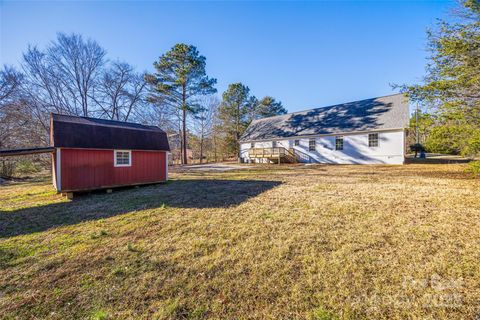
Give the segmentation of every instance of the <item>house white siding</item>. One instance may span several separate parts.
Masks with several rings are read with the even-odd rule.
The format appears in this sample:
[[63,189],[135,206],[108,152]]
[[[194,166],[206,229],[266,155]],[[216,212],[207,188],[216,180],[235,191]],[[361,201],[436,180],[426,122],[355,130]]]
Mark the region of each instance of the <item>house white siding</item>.
[[[260,141],[244,142],[240,144],[241,158],[246,162],[252,162],[247,153],[254,142],[254,148],[269,148],[273,146],[273,141],[276,141],[277,147],[283,147],[289,150],[294,149],[298,159],[300,162],[311,163],[353,164],[403,164],[405,152],[405,132],[402,128],[397,130],[381,131],[343,134],[337,135],[327,135],[286,139],[279,139]],[[369,147],[369,133],[378,133],[378,147]],[[343,136],[343,150],[336,150],[335,146],[336,136]],[[315,151],[309,151],[309,143],[310,139],[315,139]],[[299,140],[299,146],[294,145],[294,140]]]

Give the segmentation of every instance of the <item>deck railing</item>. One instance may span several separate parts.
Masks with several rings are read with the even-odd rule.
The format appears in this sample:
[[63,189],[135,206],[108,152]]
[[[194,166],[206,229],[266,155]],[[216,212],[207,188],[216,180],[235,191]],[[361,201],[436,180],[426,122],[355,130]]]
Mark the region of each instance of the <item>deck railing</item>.
[[253,148],[249,149],[249,155],[252,156],[268,158],[269,157],[275,157],[282,156],[286,154],[286,149],[282,147],[275,147],[271,148]]
[[251,148],[248,152],[250,157],[255,158],[260,158],[279,159],[281,158],[286,159],[287,162],[295,162],[297,161],[297,157],[292,149],[292,151],[291,151],[283,147],[271,147],[269,148]]

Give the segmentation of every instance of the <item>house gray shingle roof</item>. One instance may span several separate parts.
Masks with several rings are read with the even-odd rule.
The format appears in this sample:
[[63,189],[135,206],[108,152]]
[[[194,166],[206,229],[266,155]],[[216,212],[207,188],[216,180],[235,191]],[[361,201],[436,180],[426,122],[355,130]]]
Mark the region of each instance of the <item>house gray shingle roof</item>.
[[402,93],[393,95],[352,102],[320,108],[291,113],[262,119],[254,120],[247,129],[241,138],[243,142],[250,141],[263,140],[301,136],[346,133],[351,133],[360,131],[383,130],[405,128],[408,126],[409,119],[408,100]]

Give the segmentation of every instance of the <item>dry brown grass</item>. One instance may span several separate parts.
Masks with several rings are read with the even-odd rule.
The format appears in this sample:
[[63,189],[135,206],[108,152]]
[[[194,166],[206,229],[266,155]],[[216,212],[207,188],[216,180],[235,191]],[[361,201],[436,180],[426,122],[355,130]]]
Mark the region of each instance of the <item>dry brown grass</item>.
[[404,166],[355,166],[263,167],[255,170],[213,173],[176,173],[168,184],[81,196],[71,203],[56,195],[48,182],[0,186],[0,318],[29,318],[196,319],[206,318],[229,319],[341,319],[380,318],[471,319],[480,313],[480,180],[473,180],[464,171],[464,165],[408,165]]

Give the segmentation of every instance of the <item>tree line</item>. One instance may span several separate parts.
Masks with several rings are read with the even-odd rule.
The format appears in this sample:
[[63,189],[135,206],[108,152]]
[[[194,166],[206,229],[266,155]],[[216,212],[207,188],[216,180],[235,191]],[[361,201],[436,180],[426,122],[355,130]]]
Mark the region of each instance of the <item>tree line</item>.
[[[108,59],[105,50],[93,39],[84,39],[81,35],[60,33],[55,40],[43,49],[30,45],[22,56],[20,67],[3,66],[0,73],[0,149],[44,145],[48,145],[49,116],[50,112],[158,125],[168,133],[174,159],[182,163],[193,161],[217,161],[236,158],[239,152],[239,140],[246,127],[255,119],[287,113],[285,109],[275,98],[268,96],[258,99],[244,83],[233,83],[219,96],[217,92],[216,79],[206,74],[206,60],[194,45],[177,44],[154,61],[152,72],[139,72],[127,62]],[[452,22],[440,21],[434,29],[428,31],[428,48],[431,54],[422,83],[398,86],[418,108],[412,117],[409,141],[415,150],[461,155],[474,158],[480,156],[480,2],[476,0],[463,0]]]
[[[434,29],[428,31],[428,49],[430,53],[429,62],[426,67],[426,74],[421,84],[399,86],[412,100],[416,109],[410,123],[411,127],[409,139],[413,149],[446,154],[456,154],[474,158],[480,156],[480,2],[476,0],[464,0],[454,14],[454,19],[450,22],[440,20]],[[471,165],[478,166],[480,171],[480,163]]]
[[169,136],[174,160],[185,164],[191,161],[218,161],[237,157],[239,150],[238,141],[249,123],[255,119],[287,113],[279,100],[269,96],[259,99],[250,93],[249,87],[241,83],[231,83],[221,97],[217,96],[216,79],[206,75],[206,59],[195,46],[181,43],[174,46],[153,63],[153,72],[139,72],[127,62],[107,59],[107,51],[92,39],[85,39],[82,35],[59,33],[56,39],[43,49],[36,46],[29,46],[22,56],[20,68],[4,65],[0,73],[0,149],[49,145],[49,114],[55,113],[157,125],[166,131]]

